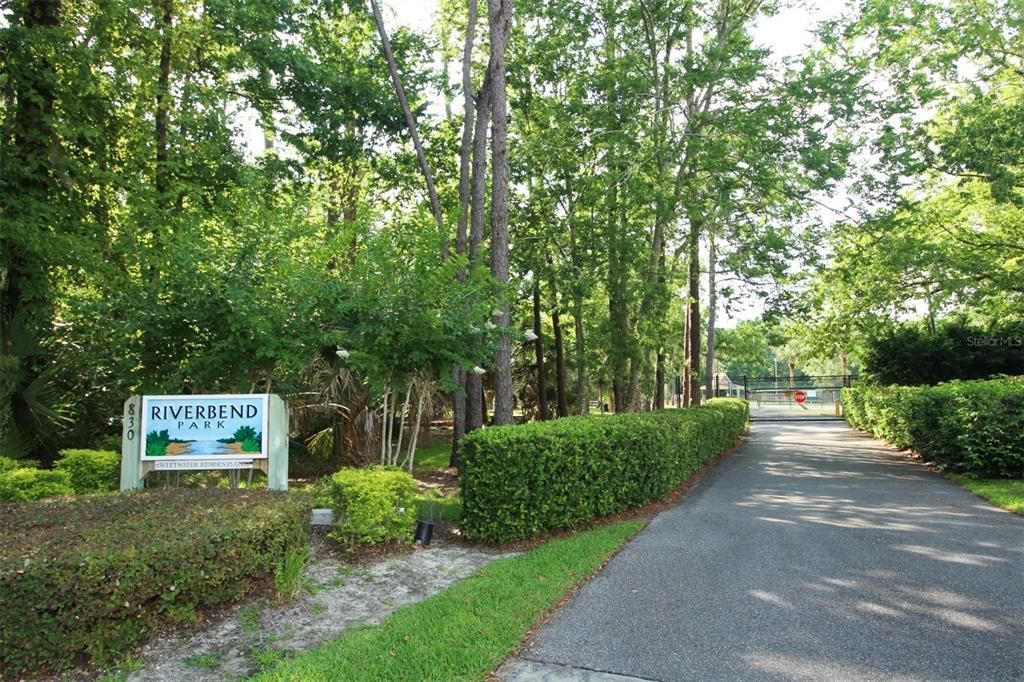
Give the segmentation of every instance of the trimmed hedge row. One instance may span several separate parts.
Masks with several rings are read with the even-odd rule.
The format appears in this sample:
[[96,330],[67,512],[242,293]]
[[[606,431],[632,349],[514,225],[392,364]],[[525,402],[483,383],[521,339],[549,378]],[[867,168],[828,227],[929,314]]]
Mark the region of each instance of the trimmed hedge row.
[[860,386],[843,390],[842,400],[846,419],[851,425],[904,449],[910,448],[945,469],[974,476],[1019,478],[1024,476],[1024,377],[950,382],[929,387],[891,387]]
[[698,408],[656,412],[577,417],[478,430],[466,436],[460,447],[460,477],[463,500],[461,531],[468,539],[501,542],[527,538],[541,532],[569,528],[599,517],[638,507],[665,495],[692,476],[702,465],[734,444],[746,428],[748,409],[745,400],[715,399]]
[[0,677],[43,668],[56,671],[89,658],[98,665],[108,665],[159,626],[194,620],[197,608],[236,600],[248,590],[253,579],[269,575],[288,551],[304,546],[308,540],[310,502],[308,496],[268,491],[204,490],[172,489],[73,498],[14,505],[0,505]]

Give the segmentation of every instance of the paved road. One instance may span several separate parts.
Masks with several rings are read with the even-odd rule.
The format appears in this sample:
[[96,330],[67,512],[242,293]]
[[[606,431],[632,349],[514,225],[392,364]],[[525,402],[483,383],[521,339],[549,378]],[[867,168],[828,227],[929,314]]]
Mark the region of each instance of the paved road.
[[999,510],[874,440],[835,422],[755,423],[748,442],[706,476],[676,507],[661,514],[537,634],[531,645],[498,672],[508,681],[617,680],[902,680],[1024,680],[1024,519]]

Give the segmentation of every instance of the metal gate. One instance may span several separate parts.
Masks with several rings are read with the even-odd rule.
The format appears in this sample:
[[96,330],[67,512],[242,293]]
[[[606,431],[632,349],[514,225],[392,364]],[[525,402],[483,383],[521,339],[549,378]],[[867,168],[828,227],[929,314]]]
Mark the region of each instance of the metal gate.
[[827,375],[809,376],[790,376],[742,377],[743,390],[750,407],[751,419],[757,421],[818,420],[842,420],[841,388],[852,386],[858,379],[853,375]]

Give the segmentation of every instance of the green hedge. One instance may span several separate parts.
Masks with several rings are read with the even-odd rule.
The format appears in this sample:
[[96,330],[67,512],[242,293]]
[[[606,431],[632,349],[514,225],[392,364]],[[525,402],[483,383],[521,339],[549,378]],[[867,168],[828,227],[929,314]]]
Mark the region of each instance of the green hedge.
[[317,495],[327,501],[336,514],[335,528],[329,534],[340,541],[352,544],[369,544],[410,539],[416,513],[416,490],[415,481],[409,473],[393,468],[373,467],[368,469],[345,468],[334,473]]
[[467,435],[461,444],[460,473],[463,501],[461,532],[469,539],[501,542],[526,538],[541,532],[574,527],[595,518],[638,507],[665,495],[692,476],[702,465],[731,446],[745,430],[748,414],[745,400],[717,399],[700,408],[633,414],[597,415],[482,429]]
[[244,595],[254,579],[269,575],[287,551],[303,546],[309,540],[309,496],[267,491],[172,489],[84,497],[0,506],[0,676],[13,676],[42,668],[61,670],[88,658],[98,665],[108,665],[156,629],[167,624],[194,620],[197,607],[227,603]]
[[57,496],[71,495],[75,492],[71,483],[71,477],[67,472],[61,471],[22,467],[9,469],[0,473],[0,503],[34,501]]
[[851,425],[902,448],[911,448],[927,459],[950,471],[981,477],[1002,477],[1019,478],[1024,476],[1024,378],[999,379],[949,382],[930,387],[865,386],[843,389],[844,416]]
[[108,492],[118,490],[120,479],[120,468],[121,458],[119,454],[111,451],[93,450],[76,450],[70,449],[59,452],[61,457],[54,465],[56,469],[68,472],[71,478],[71,484],[76,493]]

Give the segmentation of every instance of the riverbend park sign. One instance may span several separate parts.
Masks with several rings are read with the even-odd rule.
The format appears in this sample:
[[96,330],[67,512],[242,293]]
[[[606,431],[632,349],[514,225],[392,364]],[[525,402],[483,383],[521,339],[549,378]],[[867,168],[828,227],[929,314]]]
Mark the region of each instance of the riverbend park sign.
[[193,471],[217,469],[242,470],[258,469],[266,472],[270,489],[287,489],[288,436],[288,418],[286,406],[279,396],[267,394],[241,394],[235,395],[134,396],[124,403],[121,489],[140,488],[146,475],[153,471]]

